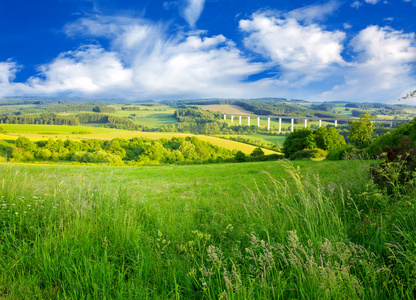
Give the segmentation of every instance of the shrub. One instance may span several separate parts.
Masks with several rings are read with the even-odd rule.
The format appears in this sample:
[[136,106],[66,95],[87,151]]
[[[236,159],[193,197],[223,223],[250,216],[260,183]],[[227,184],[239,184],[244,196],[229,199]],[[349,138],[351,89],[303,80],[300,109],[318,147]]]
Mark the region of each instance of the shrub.
[[414,188],[416,181],[416,148],[415,143],[409,137],[405,137],[397,146],[393,146],[383,149],[382,161],[371,168],[371,173],[374,181],[381,189],[385,190],[390,195],[399,196],[405,194],[409,194]]
[[30,161],[34,159],[34,156],[32,152],[26,151],[22,148],[18,147],[20,148],[14,148],[12,152],[12,155],[13,161],[20,162]]
[[237,151],[237,152],[234,159],[235,159],[236,162],[243,162],[247,161],[247,156],[241,151]]
[[250,155],[250,156],[255,157],[263,156],[265,155],[263,151],[260,147],[258,147],[254,149]]
[[344,146],[333,150],[325,157],[329,160],[341,160],[345,159],[345,155],[346,153],[350,153],[354,151],[354,148],[350,145],[346,145]]
[[310,159],[314,158],[315,159],[324,158],[327,156],[328,152],[324,150],[317,148],[313,149],[306,149],[293,153],[290,157],[291,160]]

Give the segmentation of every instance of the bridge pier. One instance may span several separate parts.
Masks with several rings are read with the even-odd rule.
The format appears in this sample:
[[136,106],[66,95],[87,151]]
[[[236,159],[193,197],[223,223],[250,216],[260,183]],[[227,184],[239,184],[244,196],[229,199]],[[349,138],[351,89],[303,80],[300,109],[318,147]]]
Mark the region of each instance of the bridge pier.
[[268,118],[267,129],[269,132],[270,128],[270,118]]
[[260,117],[257,117],[257,126],[260,127]]
[[338,123],[337,125],[337,120],[334,121],[334,126],[337,127]]
[[224,120],[226,120],[226,114],[224,114]]
[[323,126],[322,125],[322,120],[319,120],[319,127]]
[[294,120],[292,117],[291,122],[291,132],[295,131],[294,130]]
[[304,122],[304,128],[307,128],[307,119],[305,119]]
[[393,126],[393,122],[390,122],[390,128],[394,127]]
[[232,114],[231,116],[231,123],[233,123],[233,120],[234,116]]
[[248,126],[250,126],[250,116],[248,116]]
[[239,116],[239,125],[241,125],[241,116]]
[[281,130],[282,118],[279,118],[279,125],[278,132],[281,133]]

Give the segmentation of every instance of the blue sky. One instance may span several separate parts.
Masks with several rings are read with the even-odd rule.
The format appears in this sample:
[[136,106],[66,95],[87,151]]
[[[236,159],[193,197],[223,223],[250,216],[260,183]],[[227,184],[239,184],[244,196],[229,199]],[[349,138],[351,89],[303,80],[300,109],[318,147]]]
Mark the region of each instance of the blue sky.
[[[0,0],[0,97],[13,96],[74,96],[98,98],[154,99],[235,98],[283,97],[319,101],[359,101],[397,103],[399,98],[416,89],[416,0],[348,0],[342,1],[252,0],[145,0],[128,1],[122,0]],[[402,103],[416,104],[416,99],[406,99]]]

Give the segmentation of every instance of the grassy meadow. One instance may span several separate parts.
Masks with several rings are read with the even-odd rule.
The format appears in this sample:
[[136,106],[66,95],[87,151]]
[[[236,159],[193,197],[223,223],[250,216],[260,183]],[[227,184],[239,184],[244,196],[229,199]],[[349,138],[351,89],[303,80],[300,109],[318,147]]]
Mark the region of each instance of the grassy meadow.
[[414,198],[404,203],[392,203],[369,182],[368,161],[353,161],[321,162],[306,161],[290,163],[285,161],[257,163],[201,165],[187,166],[129,167],[0,165],[0,298],[9,299],[337,299],[413,299],[416,282],[416,251]]

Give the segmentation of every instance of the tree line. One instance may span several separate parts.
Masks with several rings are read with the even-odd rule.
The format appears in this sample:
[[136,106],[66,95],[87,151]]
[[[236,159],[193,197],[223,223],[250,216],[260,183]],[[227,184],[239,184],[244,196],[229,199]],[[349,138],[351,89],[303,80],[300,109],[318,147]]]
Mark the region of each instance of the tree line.
[[16,141],[12,154],[12,161],[33,161],[38,160],[67,161],[97,163],[122,164],[129,162],[133,164],[153,164],[215,160],[222,160],[234,157],[236,151],[229,150],[198,139],[194,137],[178,138],[154,140],[137,137],[129,140],[118,138],[108,141],[93,139],[83,139],[79,141],[67,139],[50,139],[42,141],[34,142],[25,137],[19,137]]
[[142,131],[147,129],[147,127],[135,123],[130,119],[98,113],[82,113],[71,116],[62,116],[51,113],[43,113],[39,115],[12,115],[0,116],[0,124],[33,124],[56,125],[62,125],[77,126],[81,124],[98,123],[103,124],[107,127],[113,128]]

